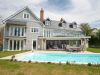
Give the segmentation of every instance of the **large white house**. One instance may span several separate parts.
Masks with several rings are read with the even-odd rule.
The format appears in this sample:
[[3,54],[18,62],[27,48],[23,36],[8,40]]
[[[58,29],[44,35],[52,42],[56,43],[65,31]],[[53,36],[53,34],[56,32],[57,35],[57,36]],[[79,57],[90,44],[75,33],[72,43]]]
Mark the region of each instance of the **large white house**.
[[76,22],[70,23],[61,18],[60,21],[51,20],[50,18],[44,19],[44,11],[42,8],[40,11],[40,19],[27,7],[25,7],[23,8],[17,12],[6,19],[4,21],[5,25],[4,30],[3,48],[4,52],[6,50],[12,51],[17,50],[64,50],[64,48],[68,45],[72,47],[81,47],[79,46],[84,45],[85,50],[88,46],[88,38],[90,38],[89,36],[85,36],[85,35],[81,29],[79,27]]

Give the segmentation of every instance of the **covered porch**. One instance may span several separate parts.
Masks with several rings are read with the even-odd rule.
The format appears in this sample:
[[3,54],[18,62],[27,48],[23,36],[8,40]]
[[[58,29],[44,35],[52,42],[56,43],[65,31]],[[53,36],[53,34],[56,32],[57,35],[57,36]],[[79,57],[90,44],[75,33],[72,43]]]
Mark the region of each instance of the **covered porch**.
[[39,43],[40,48],[38,49],[43,50],[66,50],[66,48],[77,49],[81,48],[79,47],[83,45],[84,46],[83,50],[86,50],[88,47],[88,39],[91,37],[57,37],[47,38],[43,37],[45,38],[41,37],[39,39],[38,45]]

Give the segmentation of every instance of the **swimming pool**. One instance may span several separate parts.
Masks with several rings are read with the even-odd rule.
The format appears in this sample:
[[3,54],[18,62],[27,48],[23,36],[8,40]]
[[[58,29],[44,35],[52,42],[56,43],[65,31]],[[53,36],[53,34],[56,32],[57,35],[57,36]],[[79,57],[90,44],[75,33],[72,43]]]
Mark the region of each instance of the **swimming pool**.
[[69,62],[74,63],[85,64],[89,63],[96,64],[100,64],[100,54],[71,54],[57,53],[32,53],[24,55],[19,58],[18,59],[18,60],[23,61],[29,61],[30,60],[34,62],[51,62],[60,63],[58,62],[64,63]]

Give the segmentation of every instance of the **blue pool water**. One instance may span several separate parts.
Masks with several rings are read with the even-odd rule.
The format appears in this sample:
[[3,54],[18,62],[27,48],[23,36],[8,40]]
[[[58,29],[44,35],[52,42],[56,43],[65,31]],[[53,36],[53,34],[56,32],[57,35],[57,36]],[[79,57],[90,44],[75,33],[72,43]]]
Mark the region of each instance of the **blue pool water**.
[[89,63],[96,64],[100,64],[100,54],[71,54],[57,53],[31,53],[28,55],[22,55],[24,56],[20,57],[20,60],[25,61],[29,61],[30,60],[36,62],[34,61],[41,62],[56,62],[56,63],[60,62],[64,63],[69,62],[74,63],[72,62],[76,63],[85,64]]

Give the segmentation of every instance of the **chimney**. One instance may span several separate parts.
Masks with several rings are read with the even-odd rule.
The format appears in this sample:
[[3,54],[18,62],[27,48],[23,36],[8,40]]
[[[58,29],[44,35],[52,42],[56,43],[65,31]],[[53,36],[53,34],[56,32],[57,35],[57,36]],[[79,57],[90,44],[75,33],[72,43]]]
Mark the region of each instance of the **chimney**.
[[40,13],[40,21],[43,22],[44,20],[44,12],[43,8],[41,8]]

